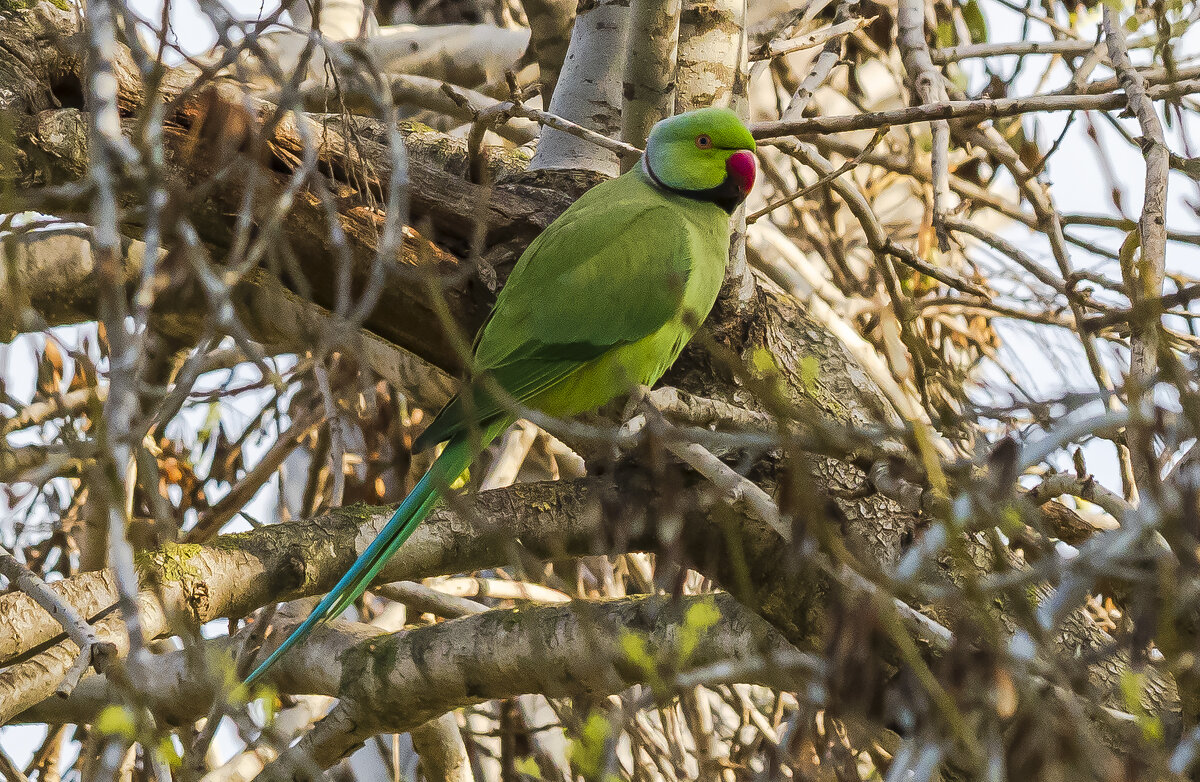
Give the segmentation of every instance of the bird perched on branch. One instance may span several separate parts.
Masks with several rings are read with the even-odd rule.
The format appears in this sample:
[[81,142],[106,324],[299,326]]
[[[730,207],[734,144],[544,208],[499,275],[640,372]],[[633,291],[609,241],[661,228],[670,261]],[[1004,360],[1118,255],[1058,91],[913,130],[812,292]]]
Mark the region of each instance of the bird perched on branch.
[[724,274],[731,235],[730,215],[752,189],[756,171],[753,136],[732,111],[709,107],[663,120],[652,128],[640,166],[587,192],[530,244],[512,271],[474,345],[474,382],[448,403],[413,445],[417,451],[445,442],[445,448],[379,534],[309,617],[250,674],[247,683],[254,681],[319,623],[338,616],[365,591],[384,565],[483,448],[513,422],[520,405],[558,418],[591,411],[639,385],[652,386],[673,362],[714,305]]

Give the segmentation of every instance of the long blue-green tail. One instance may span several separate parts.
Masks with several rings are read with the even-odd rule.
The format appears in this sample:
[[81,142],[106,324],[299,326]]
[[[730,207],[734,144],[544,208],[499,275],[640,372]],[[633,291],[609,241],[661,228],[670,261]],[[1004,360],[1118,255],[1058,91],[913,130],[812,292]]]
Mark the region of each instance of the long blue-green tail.
[[[333,588],[318,604],[313,611],[244,681],[248,685],[260,678],[281,656],[308,636],[318,624],[337,617],[365,591],[386,563],[428,515],[444,489],[454,482],[471,463],[476,449],[471,434],[463,432],[453,437],[439,456],[401,504],[381,531]],[[478,443],[480,447],[485,446],[507,426],[497,423],[485,428]]]

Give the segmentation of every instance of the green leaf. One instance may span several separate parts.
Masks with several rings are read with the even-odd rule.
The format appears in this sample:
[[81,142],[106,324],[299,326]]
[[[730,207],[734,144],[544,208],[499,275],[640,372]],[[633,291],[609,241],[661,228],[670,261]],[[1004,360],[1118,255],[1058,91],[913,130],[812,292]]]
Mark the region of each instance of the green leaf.
[[764,348],[760,347],[753,351],[751,358],[751,362],[754,369],[760,376],[765,376],[769,373],[773,373],[778,371],[778,367],[771,352]]
[[955,42],[955,34],[953,26],[949,21],[939,21],[936,32],[936,39],[937,43],[940,48],[947,48],[953,46]]
[[685,663],[692,655],[698,645],[700,637],[720,619],[721,615],[713,599],[709,599],[693,605],[686,612],[683,625],[679,634],[678,650],[680,664]]
[[529,755],[518,759],[515,764],[516,770],[521,776],[531,779],[538,780],[544,779],[535,759]]
[[973,44],[988,41],[988,28],[985,16],[976,0],[969,0],[962,8],[963,16]]
[[177,769],[181,766],[182,760],[170,736],[163,736],[159,741],[157,750],[160,755],[166,762],[170,768]]
[[[581,729],[579,739],[572,741],[568,751],[569,760],[581,776],[589,780],[600,779],[605,766],[606,746],[612,730],[610,719],[599,711],[591,711]],[[616,777],[607,775],[603,778],[605,782]]]
[[1119,262],[1124,275],[1131,280],[1136,276],[1136,264],[1141,245],[1140,229],[1136,227],[1126,235],[1119,252]]
[[132,712],[123,706],[113,704],[106,707],[99,714],[94,724],[95,729],[103,735],[112,736],[119,736],[128,741],[133,741],[136,733],[136,727]]

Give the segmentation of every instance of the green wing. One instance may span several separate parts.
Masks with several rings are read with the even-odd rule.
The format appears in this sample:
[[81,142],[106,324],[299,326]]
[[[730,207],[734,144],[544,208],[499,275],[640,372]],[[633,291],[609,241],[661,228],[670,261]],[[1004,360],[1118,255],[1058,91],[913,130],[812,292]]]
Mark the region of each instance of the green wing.
[[[653,333],[678,315],[692,264],[688,222],[633,171],[589,190],[527,248],[501,291],[494,310],[476,338],[475,357],[476,370],[488,373],[511,398],[524,403],[614,347],[636,341]],[[450,401],[414,446],[425,448],[467,429],[470,420],[483,424],[508,413],[508,405],[477,387],[472,392],[470,411],[461,396]]]

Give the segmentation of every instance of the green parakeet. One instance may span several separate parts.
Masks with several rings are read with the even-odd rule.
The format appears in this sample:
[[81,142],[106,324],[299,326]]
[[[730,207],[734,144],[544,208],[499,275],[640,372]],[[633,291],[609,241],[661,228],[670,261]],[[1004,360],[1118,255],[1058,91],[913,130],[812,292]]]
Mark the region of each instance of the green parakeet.
[[[424,519],[443,492],[466,470],[476,452],[513,423],[513,401],[559,418],[593,410],[638,385],[653,385],[673,362],[714,305],[724,274],[731,236],[730,215],[751,190],[755,179],[754,138],[732,111],[708,107],[663,120],[653,127],[641,163],[626,174],[590,189],[533,241],[518,261],[474,344],[475,375],[491,377],[491,383],[476,382],[448,403],[413,445],[416,451],[447,441],[446,447],[379,534],[310,616],[250,674],[246,683],[253,682],[320,622],[337,616],[364,592],[390,557]],[[486,389],[499,386],[508,398],[496,398]]]

